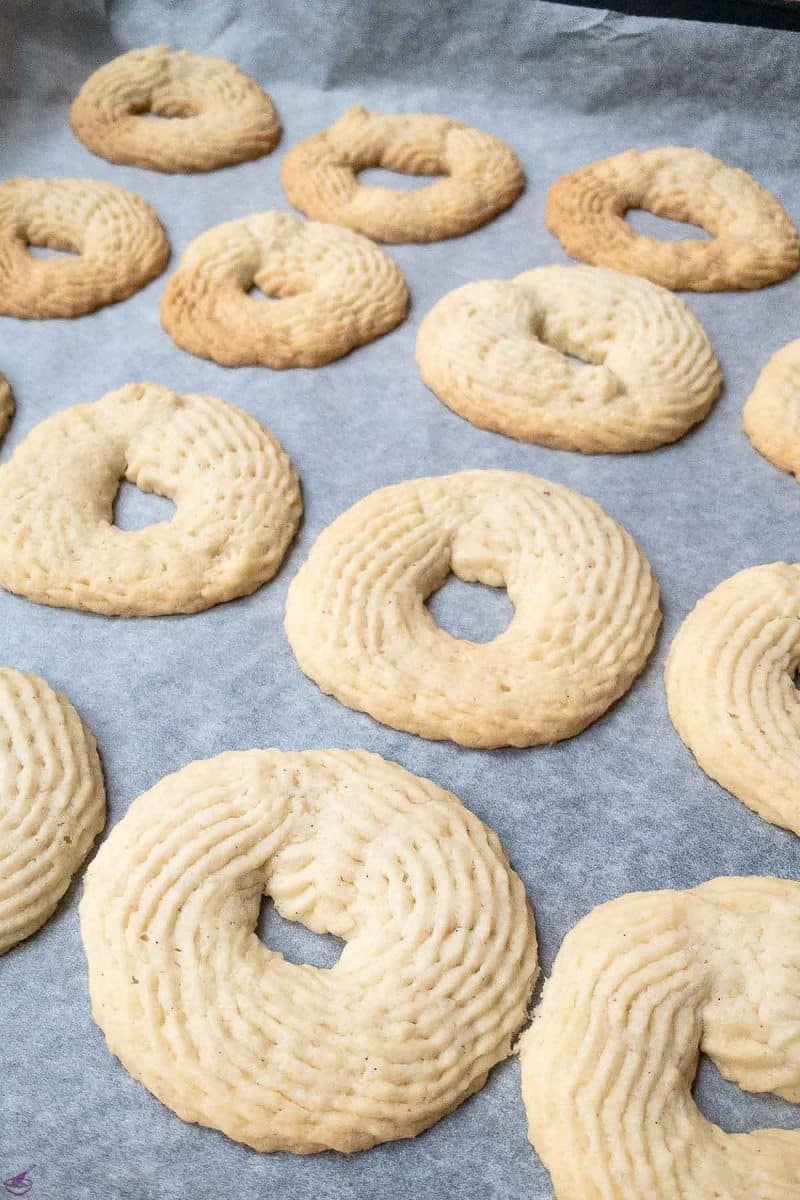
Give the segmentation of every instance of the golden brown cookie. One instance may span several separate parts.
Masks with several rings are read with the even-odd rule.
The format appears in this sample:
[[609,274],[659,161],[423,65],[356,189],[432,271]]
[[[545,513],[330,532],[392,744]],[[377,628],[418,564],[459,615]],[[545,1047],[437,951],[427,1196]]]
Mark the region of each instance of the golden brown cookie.
[[[594,264],[632,273],[674,290],[714,291],[760,288],[787,278],[800,267],[800,243],[795,227],[778,199],[744,170],[730,167],[710,154],[694,148],[664,146],[642,152],[631,150],[592,164],[564,176],[549,189],[546,223],[571,256]],[[672,243],[638,234],[624,219],[629,209],[645,209],[660,217],[702,226],[711,236],[710,240],[691,238]]]
[[[448,739],[472,747],[526,746],[556,741],[579,733],[626,692],[648,659],[660,621],[658,588],[644,554],[625,530],[594,502],[563,486],[514,471],[473,470],[445,476],[412,480],[374,492],[350,508],[322,533],[289,589],[284,624],[299,666],[327,693],[393,727],[433,739]],[[508,630],[484,645],[453,637],[436,624],[424,603],[452,572],[462,579],[506,588],[516,610]]]
[[[432,114],[382,114],[359,107],[350,108],[332,127],[290,148],[284,158],[280,177],[289,201],[309,217],[345,225],[381,242],[429,242],[465,234],[489,222],[513,203],[525,188],[525,176],[518,158],[506,143],[498,138],[446,117]],[[412,175],[444,175],[442,179],[412,192],[361,185],[357,173],[373,166]]]
[[566,936],[532,1024],[521,1040],[522,1089],[532,1144],[549,1170],[558,1200],[800,1200],[800,1130],[768,1128],[733,1135],[705,1119],[691,1092],[700,1052],[710,1055],[725,1078],[754,1093],[770,1092],[800,1103],[800,1037],[798,1015],[800,968],[800,884],[789,880],[754,876],[718,878],[690,890],[634,893],[597,907]]
[[[404,320],[408,307],[408,289],[400,270],[386,254],[367,239],[335,225],[306,222],[288,214],[270,211],[216,226],[195,239],[186,250],[162,297],[161,318],[164,328],[182,349],[227,366],[264,365],[275,369],[321,366],[384,334]],[[254,287],[275,303],[247,294]]]
[[[296,471],[275,438],[248,414],[213,396],[179,395],[155,384],[142,383],[112,391],[96,403],[69,407],[37,425],[0,471],[0,586],[38,602],[124,616],[195,612],[250,593],[274,575],[298,526],[302,507]],[[131,532],[113,525],[113,504],[121,479],[175,500],[175,517]]]
[[703,598],[684,621],[670,649],[666,669],[666,684],[671,720],[704,771],[767,820],[800,834],[800,693],[795,683],[800,667],[800,564],[775,563],[747,569],[724,581]]
[[0,955],[41,927],[54,911],[105,822],[105,791],[95,740],[65,696],[53,690],[43,679],[7,667],[0,669],[0,859]]
[[270,98],[260,86],[228,61],[183,51],[172,52],[166,44],[126,52],[95,71],[81,88],[71,107],[70,120],[75,135],[94,153],[114,163],[129,164],[166,172],[191,172],[206,171],[260,157],[272,150],[280,138],[281,126]]
[[12,391],[6,376],[0,371],[0,440],[4,436],[11,422],[15,409],[15,405]]
[[[599,268],[550,266],[527,271],[509,282],[494,280],[465,285],[441,298],[421,324],[415,353],[424,382],[448,406],[475,425],[523,440],[586,453],[645,451],[677,439],[706,415],[721,387],[721,371],[709,341],[697,318],[680,298],[646,280]],[[577,356],[590,365],[574,364],[568,356]]]
[[[166,778],[132,804],[88,870],[80,912],[94,1018],[125,1068],[184,1120],[210,1126],[258,1150],[311,1153],[330,1148],[348,1152],[420,1133],[482,1087],[492,1066],[508,1056],[525,1016],[536,974],[536,941],[532,913],[497,837],[447,791],[365,751],[251,750],[197,762]],[[284,918],[347,941],[339,961],[329,969],[291,964],[255,934],[262,897],[267,895]]]
[[[158,216],[140,196],[108,182],[88,179],[46,179],[16,178],[0,184],[0,315],[28,318],[75,317],[130,296],[163,271],[171,252]],[[29,245],[71,252],[68,257],[39,259],[28,253]]]
[[743,426],[756,449],[782,470],[792,473],[800,480],[800,338],[787,344],[774,354],[763,369],[743,411]]

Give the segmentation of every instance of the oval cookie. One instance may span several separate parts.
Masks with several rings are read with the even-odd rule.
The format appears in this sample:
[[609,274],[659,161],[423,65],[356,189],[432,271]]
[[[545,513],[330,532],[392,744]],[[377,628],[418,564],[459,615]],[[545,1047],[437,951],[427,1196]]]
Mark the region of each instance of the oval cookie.
[[[370,241],[338,226],[309,222],[279,212],[267,212],[219,225],[196,238],[183,254],[177,272],[170,278],[161,303],[161,320],[166,331],[182,349],[227,366],[260,365],[276,368],[320,366],[393,329],[406,317],[409,297],[404,278],[392,260]],[[255,287],[274,303],[247,294]]]
[[52,914],[105,823],[105,791],[95,740],[69,701],[40,678],[9,668],[0,668],[0,769],[3,775],[0,790],[0,955],[41,927]]
[[[496,837],[450,793],[370,753],[337,750],[294,753],[252,750],[197,762],[163,780],[133,803],[90,867],[80,912],[94,1018],[127,1070],[184,1120],[211,1126],[260,1151],[353,1151],[420,1133],[482,1086],[491,1067],[507,1056],[524,1018],[536,974],[536,933],[522,887]],[[329,970],[289,963],[259,940],[255,932],[262,896],[270,896],[283,917],[346,940],[340,961]]]
[[[525,188],[525,177],[520,162],[509,146],[498,138],[441,115],[427,114],[380,114],[359,106],[348,109],[332,127],[290,148],[284,158],[280,177],[290,203],[311,218],[343,224],[380,242],[427,242],[462,235],[487,223],[511,205]],[[357,174],[370,166],[413,175],[442,175],[446,177],[412,192],[360,184]]]
[[[156,384],[130,384],[91,404],[73,406],[51,416],[35,428],[0,471],[0,586],[41,603],[125,616],[196,612],[251,592],[275,574],[298,525],[302,508],[296,471],[275,438],[250,416],[220,399],[199,395],[180,396]],[[174,519],[129,532],[113,525],[113,504],[121,479],[175,500]]]
[[[711,345],[697,318],[680,298],[646,280],[599,268],[550,266],[527,271],[509,282],[497,280],[468,284],[444,296],[421,322],[415,355],[425,384],[448,406],[475,425],[525,441],[589,453],[642,451],[676,440],[707,414],[721,387],[721,373]],[[589,365],[575,365],[567,355],[582,357]]]
[[124,53],[95,71],[81,88],[70,109],[70,121],[75,135],[94,153],[114,163],[129,164],[166,172],[191,172],[206,171],[260,157],[272,150],[280,138],[280,122],[269,96],[255,82],[226,60],[181,51],[171,52],[168,45],[157,45]]
[[531,1142],[550,1172],[556,1200],[753,1200],[757,1197],[800,1200],[800,1130],[759,1129],[747,1134],[730,1134],[708,1121],[695,1104],[691,1091],[700,1051],[710,1055],[726,1078],[753,1092],[771,1092],[800,1103],[800,1045],[797,1002],[800,973],[800,885],[793,881],[756,877],[716,879],[688,891],[661,891],[626,895],[594,910],[566,936],[532,1025],[521,1041],[522,1088]]
[[[354,505],[321,534],[289,590],[284,624],[300,668],[325,692],[395,728],[433,739],[446,738],[473,747],[524,746],[552,742],[577,734],[598,717],[629,688],[650,655],[660,620],[658,588],[646,559],[632,538],[594,502],[563,486],[516,472],[480,470],[409,481],[379,490]],[[488,644],[478,644],[450,636],[434,622],[424,603],[453,571],[460,579],[505,587],[516,611],[507,630]]]
[[[666,146],[643,151],[631,150],[584,167],[560,178],[549,190],[546,214],[547,225],[571,256],[587,262],[643,276],[672,290],[716,291],[760,288],[794,275],[800,265],[800,243],[796,229],[778,199],[744,170],[733,168],[709,154],[694,148]],[[624,220],[626,211],[643,208],[657,216],[701,226],[711,235],[710,240],[690,238],[673,243],[639,234]]]
[[671,647],[666,666],[667,695],[672,723],[705,772],[764,818],[800,834],[800,693],[795,683],[800,664],[800,565],[776,563],[747,569],[723,582],[699,602],[683,623]]
[[[169,243],[156,213],[140,196],[108,182],[88,179],[44,179],[16,178],[0,184],[0,315],[24,318],[76,317],[130,296],[163,271],[170,254]],[[70,252],[66,257],[39,259],[28,252],[29,245]]]
[[800,339],[788,343],[774,354],[761,372],[755,387],[743,408],[743,426],[756,449],[782,470],[792,473],[800,480]]

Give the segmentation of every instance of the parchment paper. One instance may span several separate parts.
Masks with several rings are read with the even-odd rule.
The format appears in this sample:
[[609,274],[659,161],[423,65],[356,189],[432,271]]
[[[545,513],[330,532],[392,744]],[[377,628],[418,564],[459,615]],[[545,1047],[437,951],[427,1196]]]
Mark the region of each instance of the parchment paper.
[[[421,383],[413,359],[417,327],[437,298],[462,283],[568,260],[542,222],[547,187],[563,172],[630,146],[696,144],[749,170],[776,192],[799,223],[796,125],[800,91],[800,40],[793,34],[644,19],[520,0],[418,3],[178,2],[11,3],[0,13],[1,174],[85,176],[113,180],[142,194],[160,212],[177,259],[192,237],[218,222],[268,208],[288,208],[278,180],[283,148],[329,124],[350,104],[448,113],[507,139],[521,156],[530,181],[523,199],[487,228],[459,240],[389,249],[408,278],[414,309],[404,326],[337,363],[317,370],[224,369],[178,350],[159,326],[158,306],[168,273],[126,302],[73,321],[0,321],[0,364],[15,388],[19,407],[0,461],[48,414],[133,380],[153,379],[180,391],[212,393],[242,406],[275,432],[301,471],[306,505],[303,529],[277,578],[252,597],[191,617],[121,620],[44,607],[0,592],[0,662],[39,673],[68,694],[97,735],[105,766],[111,827],[141,791],[189,761],[233,748],[359,746],[374,750],[453,790],[500,835],[535,907],[545,972],[567,930],[595,905],[628,890],[690,885],[726,872],[799,876],[800,845],[794,835],[773,828],[706,778],[668,721],[662,673],[666,650],[681,620],[699,597],[732,573],[752,564],[799,557],[800,488],[754,451],[739,425],[743,403],[768,355],[800,332],[800,276],[763,292],[686,297],[710,334],[725,371],[726,390],[706,422],[677,444],[647,455],[588,457],[529,446],[474,428],[444,407]],[[551,748],[481,753],[396,733],[322,695],[296,666],[281,627],[287,587],[319,532],[352,502],[389,482],[468,467],[505,467],[547,476],[593,496],[640,541],[662,583],[665,623],[656,654],[632,692],[585,734]],[[527,1142],[516,1059],[495,1070],[483,1091],[421,1137],[351,1157],[258,1155],[209,1130],[184,1125],[120,1068],[91,1019],[78,921],[79,883],[44,929],[0,960],[0,1179],[32,1166],[32,1200],[219,1200],[272,1198],[431,1200],[552,1196],[548,1175]],[[285,125],[283,143],[272,155],[239,167],[187,178],[115,166],[92,156],[68,130],[67,105],[86,75],[123,49],[158,41],[231,58],[269,89]],[[797,1109],[776,1100],[748,1097],[704,1066],[698,1095],[706,1113],[729,1130],[797,1123]],[[509,617],[507,603],[489,589],[446,586],[433,609],[452,630],[483,637]],[[266,934],[295,954],[336,956],[312,937],[281,933],[272,921]]]

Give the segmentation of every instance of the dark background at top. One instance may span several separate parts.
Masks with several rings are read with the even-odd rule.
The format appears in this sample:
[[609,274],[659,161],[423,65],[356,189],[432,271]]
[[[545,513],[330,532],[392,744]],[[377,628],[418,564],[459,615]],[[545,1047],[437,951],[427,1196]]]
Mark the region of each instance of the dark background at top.
[[636,15],[761,26],[794,30],[800,30],[800,0],[731,0],[727,3],[716,0],[619,0],[611,6],[598,0],[560,0],[567,4],[598,8],[610,8],[615,11]]

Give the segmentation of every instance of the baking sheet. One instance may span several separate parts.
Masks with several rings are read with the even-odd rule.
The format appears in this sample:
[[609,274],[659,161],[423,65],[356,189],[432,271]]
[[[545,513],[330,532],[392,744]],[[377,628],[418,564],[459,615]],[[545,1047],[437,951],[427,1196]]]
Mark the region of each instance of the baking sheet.
[[[383,109],[445,112],[506,138],[522,157],[530,185],[518,204],[484,230],[448,243],[388,248],[407,276],[414,310],[398,331],[318,370],[225,369],[178,351],[160,327],[157,306],[170,271],[128,301],[75,321],[0,321],[0,364],[15,388],[18,407],[0,462],[45,415],[140,378],[223,397],[246,409],[275,432],[300,469],[306,505],[302,530],[278,577],[253,596],[192,617],[122,620],[48,608],[0,592],[0,662],[38,673],[69,695],[95,732],[104,758],[111,826],[141,791],[191,760],[233,748],[364,746],[448,787],[498,832],[535,905],[545,972],[568,929],[596,904],[634,888],[685,887],[722,873],[800,874],[800,843],[733,800],[699,770],[668,721],[661,670],[670,639],[694,602],[722,579],[751,564],[798,557],[799,485],[757,455],[740,429],[741,407],[768,355],[800,332],[800,277],[758,293],[686,297],[710,334],[725,372],[725,391],[704,425],[675,445],[649,454],[594,458],[529,446],[474,428],[441,405],[422,385],[412,359],[417,327],[436,299],[461,283],[568,260],[542,222],[547,187],[562,172],[634,145],[695,144],[755,172],[800,220],[795,137],[800,88],[800,39],[792,34],[644,19],[520,0],[414,3],[183,2],[21,3],[0,7],[0,173],[85,176],[113,180],[142,194],[160,212],[177,258],[194,235],[219,222],[286,203],[278,179],[284,147],[326,126],[352,102]],[[281,627],[286,589],[320,530],[359,497],[396,480],[470,467],[504,467],[546,476],[593,496],[641,542],[662,584],[665,623],[656,654],[638,684],[607,716],[573,741],[526,751],[475,752],[394,732],[324,696],[297,669]],[[221,1197],[426,1200],[552,1196],[547,1174],[527,1143],[516,1059],[500,1066],[480,1093],[415,1141],[383,1146],[353,1157],[258,1155],[212,1131],[183,1124],[118,1066],[91,1020],[77,913],[80,884],[41,931],[0,960],[0,1181],[31,1165],[32,1200],[217,1200]],[[191,178],[114,166],[91,155],[69,132],[67,104],[90,71],[124,49],[158,41],[230,58],[269,88],[285,126],[279,150],[254,163]],[[704,1066],[699,1093],[705,1112],[729,1130],[797,1123],[797,1109],[774,1098],[749,1097]],[[502,593],[447,584],[433,608],[452,631],[483,637],[509,614]],[[282,932],[289,952],[335,954],[318,939]]]

